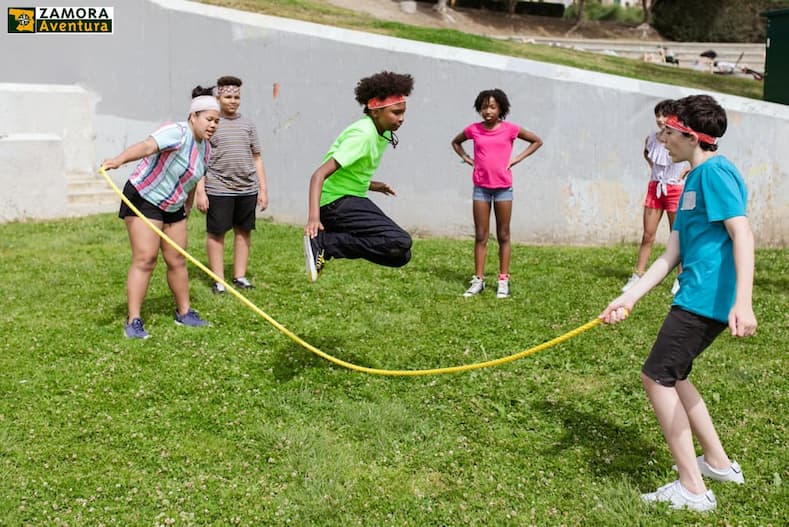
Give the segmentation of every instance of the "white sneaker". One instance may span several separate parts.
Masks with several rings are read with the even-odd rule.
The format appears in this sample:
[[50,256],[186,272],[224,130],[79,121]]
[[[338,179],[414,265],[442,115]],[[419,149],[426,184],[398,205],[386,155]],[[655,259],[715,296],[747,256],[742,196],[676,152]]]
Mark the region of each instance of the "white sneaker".
[[643,494],[641,495],[641,499],[646,503],[667,502],[674,509],[687,509],[699,512],[714,510],[717,505],[716,499],[712,491],[708,490],[703,494],[697,495],[690,492],[677,480],[673,482],[658,488],[656,492]]
[[470,287],[464,292],[463,296],[466,297],[474,296],[482,292],[485,287],[484,278],[479,277],[475,275],[471,278]]
[[508,279],[499,279],[498,282],[496,297],[497,299],[507,298],[510,296],[509,281]]
[[625,292],[633,286],[641,277],[637,273],[633,273],[621,290],[623,292]]
[[679,285],[678,279],[675,279],[672,285],[671,292],[672,295],[676,295],[680,288],[680,283]]
[[[706,461],[703,455],[697,457],[697,461],[700,472],[702,475],[716,481],[723,482],[733,482],[737,484],[744,484],[744,476],[740,465],[734,460],[727,469],[717,469],[709,465]],[[677,466],[673,464],[672,469],[677,471]]]

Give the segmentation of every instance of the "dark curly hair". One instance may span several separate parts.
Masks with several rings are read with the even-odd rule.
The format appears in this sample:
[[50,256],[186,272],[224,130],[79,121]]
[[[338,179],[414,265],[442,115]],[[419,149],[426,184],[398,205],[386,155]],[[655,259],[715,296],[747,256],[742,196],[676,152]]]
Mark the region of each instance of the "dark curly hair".
[[510,103],[506,94],[501,89],[493,89],[489,90],[484,90],[479,93],[475,101],[474,106],[477,113],[481,112],[483,106],[488,99],[493,98],[497,103],[500,109],[500,113],[499,118],[502,120],[506,118],[510,110]]
[[217,87],[228,86],[235,86],[242,87],[242,81],[240,78],[233,76],[223,76],[217,79]]
[[[678,119],[687,126],[696,131],[716,137],[722,137],[727,130],[727,117],[725,111],[712,96],[705,95],[692,95],[676,100],[676,114]],[[702,150],[715,152],[719,145],[699,141],[699,145]]]
[[414,80],[410,74],[400,74],[387,71],[384,71],[364,78],[358,81],[354,92],[356,101],[363,105],[365,114],[370,113],[366,103],[373,98],[383,99],[393,95],[398,95],[409,96],[413,89]]
[[676,101],[672,99],[666,99],[658,102],[654,108],[654,115],[656,116],[661,115],[667,117],[676,113]]
[[199,96],[209,95],[213,95],[213,87],[203,88],[202,86],[198,85],[192,91],[192,95],[190,97],[195,98]]

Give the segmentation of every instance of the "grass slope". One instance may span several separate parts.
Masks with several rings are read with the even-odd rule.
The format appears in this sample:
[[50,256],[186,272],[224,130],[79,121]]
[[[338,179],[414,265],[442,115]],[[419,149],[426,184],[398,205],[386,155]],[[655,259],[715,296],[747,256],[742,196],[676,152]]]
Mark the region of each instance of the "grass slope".
[[287,18],[297,19],[327,25],[381,34],[400,38],[464,48],[558,64],[620,76],[723,93],[761,100],[763,96],[763,83],[755,80],[712,74],[596,53],[532,44],[498,40],[486,37],[463,33],[455,30],[427,28],[392,22],[378,20],[370,16],[310,0],[200,0],[204,3]]
[[[787,340],[789,336],[789,259],[786,250],[758,250],[754,305],[761,325],[757,337],[739,341],[723,335],[697,362],[693,375],[709,406],[731,455],[744,466],[747,482],[743,487],[711,484],[719,499],[718,513],[699,515],[640,505],[637,494],[672,480],[671,459],[638,381],[638,371],[670,302],[669,280],[646,297],[624,325],[595,328],[559,346],[505,366],[463,374],[405,379],[369,376],[338,368],[296,346],[231,296],[212,297],[208,279],[192,268],[192,304],[213,325],[197,330],[175,326],[162,262],[155,272],[143,312],[152,339],[140,343],[122,337],[129,249],[123,224],[110,214],[79,219],[0,225],[0,525],[299,525],[303,526],[696,525],[787,525]],[[307,285],[302,269],[301,228],[263,223],[254,234],[250,277],[257,286],[247,296],[278,321],[324,351],[354,363],[384,368],[426,368],[474,362],[515,353],[568,331],[594,318],[626,279],[637,248],[630,246],[599,248],[514,246],[512,299],[497,301],[491,291],[471,300],[460,297],[472,268],[472,240],[417,239],[411,264],[399,270],[385,269],[360,261],[331,261],[319,283]],[[194,255],[204,262],[204,223],[199,216],[189,223]]]

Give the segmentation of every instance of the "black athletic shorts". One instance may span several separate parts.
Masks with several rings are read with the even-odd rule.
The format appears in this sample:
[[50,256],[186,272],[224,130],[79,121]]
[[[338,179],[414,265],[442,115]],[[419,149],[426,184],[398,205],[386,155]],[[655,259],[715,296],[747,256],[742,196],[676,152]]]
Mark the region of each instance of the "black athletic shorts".
[[235,227],[245,231],[251,231],[255,229],[256,221],[257,194],[250,195],[230,196],[208,196],[209,204],[206,221],[207,231],[212,234],[223,234]]
[[659,332],[651,351],[642,368],[642,372],[657,383],[664,386],[673,387],[677,381],[686,379],[691,371],[694,359],[701,354],[728,325],[725,323],[694,314],[676,306],[672,306]]
[[[172,212],[163,211],[155,205],[145,200],[137,191],[131,183],[127,181],[123,191],[124,196],[140,211],[145,218],[161,221],[165,224],[173,224],[186,219],[185,207],[182,207],[176,211]],[[122,200],[118,216],[122,220],[128,216],[136,216],[133,210]]]

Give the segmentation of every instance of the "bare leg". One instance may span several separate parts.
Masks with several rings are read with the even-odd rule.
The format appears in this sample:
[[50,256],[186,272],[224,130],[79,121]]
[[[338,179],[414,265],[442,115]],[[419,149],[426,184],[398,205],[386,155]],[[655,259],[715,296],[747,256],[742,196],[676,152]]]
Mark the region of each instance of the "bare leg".
[[494,203],[494,208],[496,220],[497,238],[499,246],[499,274],[509,274],[511,254],[510,228],[512,208],[512,201],[500,201]]
[[246,276],[251,243],[251,231],[248,231],[234,228],[234,278],[242,277]]
[[643,233],[641,243],[639,250],[636,268],[636,272],[640,275],[644,273],[647,267],[659,223],[662,217],[663,209],[645,208],[643,215]]
[[682,485],[689,491],[695,494],[703,494],[706,490],[696,459],[693,436],[688,415],[679,395],[679,390],[674,387],[667,387],[660,385],[642,373],[641,377],[643,385],[654,410],[679,472],[679,479]]
[[487,248],[487,243],[489,235],[489,228],[491,207],[489,202],[483,201],[473,200],[473,214],[475,226],[475,246],[474,250],[475,264],[475,274],[479,277],[483,277],[485,268]]
[[[129,216],[124,219],[132,251],[132,261],[127,276],[127,296],[128,322],[135,318],[140,317],[142,304],[146,295],[151,275],[157,263],[160,239],[158,235],[147,226],[138,216]],[[163,222],[151,220],[153,224],[160,228]]]
[[206,250],[210,268],[213,273],[224,280],[224,244],[225,234],[207,233],[206,244]]
[[[162,252],[167,268],[167,278],[168,284],[174,296],[178,313],[182,315],[187,313],[190,306],[188,275],[185,257],[181,255],[178,251],[162,240],[161,245]],[[176,223],[165,225],[163,231],[177,244],[182,248],[186,250],[187,238],[187,221],[183,220]]]
[[686,380],[676,382],[676,390],[688,417],[693,434],[701,446],[706,462],[714,468],[726,469],[731,465],[731,461],[725,452],[704,402],[699,393],[690,381]]

